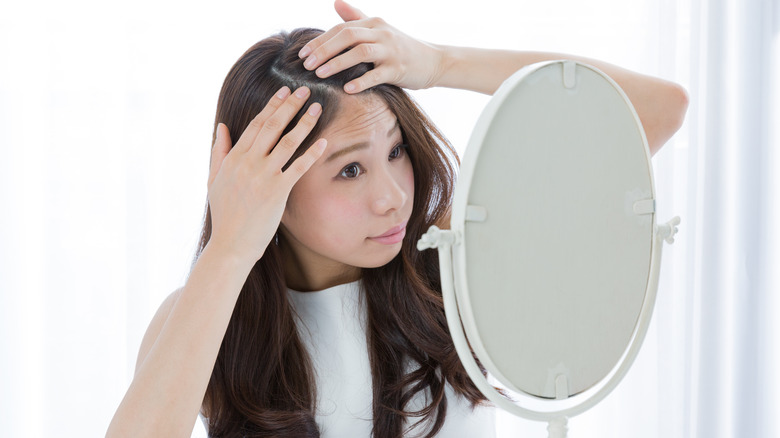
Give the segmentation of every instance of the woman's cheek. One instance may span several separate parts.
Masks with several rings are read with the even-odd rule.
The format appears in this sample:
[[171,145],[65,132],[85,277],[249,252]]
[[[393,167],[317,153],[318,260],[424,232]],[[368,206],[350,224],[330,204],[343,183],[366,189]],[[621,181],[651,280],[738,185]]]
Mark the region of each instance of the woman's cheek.
[[338,227],[347,232],[357,232],[355,225],[360,223],[363,216],[356,198],[342,197],[331,199],[326,208],[328,213],[324,219],[328,221],[328,223]]
[[407,194],[410,202],[414,201],[414,186],[415,188],[414,179],[414,174],[411,162],[408,162],[408,170],[406,176],[406,180]]

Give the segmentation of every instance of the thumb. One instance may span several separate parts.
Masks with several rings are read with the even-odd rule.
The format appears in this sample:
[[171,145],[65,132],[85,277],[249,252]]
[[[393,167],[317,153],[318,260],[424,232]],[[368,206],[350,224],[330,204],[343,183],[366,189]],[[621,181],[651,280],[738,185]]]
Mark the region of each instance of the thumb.
[[350,21],[368,18],[364,13],[342,0],[335,0],[334,6],[336,10],[339,15],[345,22]]

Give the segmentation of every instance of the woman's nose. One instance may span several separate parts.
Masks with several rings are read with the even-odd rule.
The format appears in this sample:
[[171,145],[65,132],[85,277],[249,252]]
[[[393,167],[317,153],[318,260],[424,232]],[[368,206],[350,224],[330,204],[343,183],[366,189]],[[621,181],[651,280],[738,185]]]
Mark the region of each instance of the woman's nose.
[[392,169],[384,169],[376,179],[372,187],[373,195],[373,208],[376,214],[383,215],[394,210],[398,210],[407,203],[408,195],[400,179],[402,175],[394,175]]

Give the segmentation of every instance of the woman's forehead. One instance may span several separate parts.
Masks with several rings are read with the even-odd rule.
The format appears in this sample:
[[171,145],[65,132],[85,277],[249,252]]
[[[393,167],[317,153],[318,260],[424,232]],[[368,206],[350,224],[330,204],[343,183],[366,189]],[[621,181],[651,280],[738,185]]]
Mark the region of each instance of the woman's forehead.
[[397,118],[382,98],[370,94],[365,96],[346,95],[341,97],[338,113],[331,122],[323,131],[322,136],[326,138],[331,137],[349,137],[363,135],[373,132],[385,134],[397,124]]

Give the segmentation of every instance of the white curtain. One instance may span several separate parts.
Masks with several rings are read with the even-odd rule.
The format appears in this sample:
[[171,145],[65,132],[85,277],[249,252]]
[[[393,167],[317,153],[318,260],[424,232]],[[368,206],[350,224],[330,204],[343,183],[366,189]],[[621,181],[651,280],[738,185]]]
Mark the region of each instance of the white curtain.
[[[196,244],[205,197],[210,132],[219,85],[232,62],[256,40],[278,30],[301,26],[330,27],[338,20],[329,3],[313,0],[292,5],[234,1],[221,3],[137,1],[127,5],[99,1],[4,3],[0,6],[0,395],[3,437],[101,436],[130,382],[141,337],[159,302],[185,280]],[[780,234],[777,230],[780,200],[778,129],[780,125],[780,40],[780,7],[777,0],[619,0],[520,2],[489,0],[475,3],[401,1],[389,3],[358,2],[357,6],[424,40],[449,44],[567,52],[597,58],[684,84],[692,99],[685,126],[653,160],[658,197],[658,220],[682,216],[677,242],[665,247],[659,296],[651,330],[636,363],[623,382],[602,404],[570,421],[570,437],[773,437],[779,433],[772,421],[778,412],[780,327],[774,320],[780,309],[780,301],[773,293],[780,284]],[[486,97],[461,91],[425,90],[414,95],[461,152]],[[546,436],[544,424],[500,416],[501,436]]]
[[780,308],[777,293],[780,263],[777,226],[780,189],[776,175],[779,169],[780,95],[780,35],[780,1],[712,1],[696,5],[695,16],[701,17],[693,29],[692,94],[696,104],[692,109],[689,126],[690,148],[687,191],[696,204],[691,212],[694,226],[687,258],[688,291],[693,292],[693,302],[690,375],[691,401],[690,435],[700,437],[754,436],[775,437],[780,429],[774,424],[778,411],[778,327],[775,321]]

